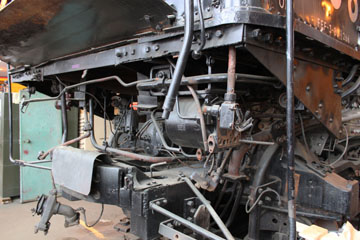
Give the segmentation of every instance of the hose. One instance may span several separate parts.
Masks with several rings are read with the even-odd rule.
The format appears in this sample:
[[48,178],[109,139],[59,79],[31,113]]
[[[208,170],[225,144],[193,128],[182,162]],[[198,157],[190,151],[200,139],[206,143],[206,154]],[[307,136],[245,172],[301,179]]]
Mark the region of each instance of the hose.
[[359,65],[354,65],[351,70],[349,74],[345,80],[344,80],[342,84],[343,88],[345,86],[352,81],[359,67]]
[[84,216],[84,222],[86,226],[86,227],[90,228],[93,227],[100,221],[104,211],[104,203],[102,203],[102,206],[100,214],[98,218],[93,224],[89,225],[87,221],[86,214],[86,210],[82,207],[79,208],[74,211],[81,212],[82,212],[82,213]]
[[191,48],[193,38],[194,18],[194,4],[193,0],[184,0],[185,18],[185,24],[184,43],[180,52],[176,65],[173,78],[163,105],[163,110],[162,118],[168,120],[170,113],[173,109],[178,92],[182,76],[183,76],[188,58]]

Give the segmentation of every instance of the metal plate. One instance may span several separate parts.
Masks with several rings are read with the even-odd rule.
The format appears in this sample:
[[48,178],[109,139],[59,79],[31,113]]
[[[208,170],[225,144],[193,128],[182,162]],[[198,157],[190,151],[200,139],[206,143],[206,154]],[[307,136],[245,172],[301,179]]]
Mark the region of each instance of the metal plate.
[[178,231],[171,227],[169,226],[173,226],[173,222],[172,220],[168,220],[164,222],[162,222],[160,223],[159,230],[159,234],[160,234],[165,237],[170,239],[185,240],[195,240],[195,238],[189,236],[179,231]]
[[[307,62],[301,60],[295,59],[293,64],[297,67],[294,71],[294,91],[295,95],[314,115],[330,132],[336,136],[339,136],[339,131],[341,127],[341,98],[338,94],[334,93],[333,80],[334,74],[334,70],[329,68]],[[247,49],[270,71],[286,85],[286,58],[285,54],[268,50],[250,45],[247,45]]]
[[99,157],[106,158],[106,155],[98,152],[92,151],[87,151],[76,148],[70,147],[61,147],[57,147],[53,152],[52,161],[53,159],[52,171],[55,183],[59,185],[84,195],[89,195],[91,188],[92,179],[93,175],[94,164],[95,160],[101,158]]
[[59,57],[107,44],[116,42],[138,33],[150,31],[156,31],[167,25],[167,15],[171,14],[175,11],[162,0],[34,0],[30,1],[26,0],[15,0],[0,12],[0,51],[1,59],[15,66],[25,64],[34,65]]

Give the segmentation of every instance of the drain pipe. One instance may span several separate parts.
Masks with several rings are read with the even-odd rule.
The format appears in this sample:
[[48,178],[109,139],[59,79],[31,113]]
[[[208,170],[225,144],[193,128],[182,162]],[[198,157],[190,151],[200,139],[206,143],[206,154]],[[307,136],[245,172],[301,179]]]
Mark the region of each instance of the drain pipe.
[[294,121],[295,117],[294,108],[294,86],[293,82],[294,76],[294,35],[293,4],[293,0],[286,0],[286,33],[287,39],[286,48],[286,59],[287,57],[286,68],[287,84],[286,88],[287,92],[287,105],[286,109],[287,133],[287,145],[288,167],[287,171],[288,193],[288,208],[289,230],[289,240],[296,240],[296,214],[295,191],[295,183],[294,179],[295,171],[294,150],[295,144],[295,136]]
[[227,87],[227,91],[224,98],[225,98],[225,101],[233,103],[236,101],[235,87],[236,79],[236,50],[234,46],[230,46],[229,48],[228,59],[228,72]]
[[175,103],[182,77],[184,73],[186,65],[191,48],[193,38],[194,20],[194,0],[184,0],[185,18],[185,22],[184,41],[179,57],[177,61],[175,69],[173,78],[170,85],[168,92],[163,105],[163,110],[162,119],[168,119],[170,114],[173,109]]

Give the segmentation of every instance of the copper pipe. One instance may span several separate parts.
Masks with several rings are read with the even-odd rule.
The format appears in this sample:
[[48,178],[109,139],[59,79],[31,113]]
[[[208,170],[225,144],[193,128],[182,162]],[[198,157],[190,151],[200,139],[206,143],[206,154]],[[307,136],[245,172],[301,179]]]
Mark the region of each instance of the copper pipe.
[[234,46],[230,46],[229,48],[228,65],[228,74],[227,89],[227,93],[230,94],[234,94],[235,92],[236,71],[236,50]]

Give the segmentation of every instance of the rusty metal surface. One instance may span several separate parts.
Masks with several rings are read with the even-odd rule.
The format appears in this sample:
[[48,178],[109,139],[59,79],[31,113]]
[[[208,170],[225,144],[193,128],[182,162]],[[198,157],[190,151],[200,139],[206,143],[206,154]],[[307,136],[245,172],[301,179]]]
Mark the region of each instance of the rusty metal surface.
[[[294,9],[295,19],[305,24],[314,29],[331,37],[354,47],[357,45],[358,33],[356,27],[359,22],[359,0],[348,0],[338,1],[339,5],[332,3],[335,1],[327,0],[299,0],[294,2]],[[286,13],[286,1],[280,0],[268,0],[263,2],[263,7],[273,14],[279,14],[285,17]],[[298,31],[300,29],[294,29]]]
[[[336,94],[333,86],[334,70],[329,68],[307,62],[295,58],[294,64],[296,68],[294,72],[294,91],[295,95],[314,115],[330,132],[336,136],[339,136],[339,131],[341,127],[341,99],[340,95]],[[259,47],[248,45],[247,48],[260,62],[285,84],[286,84],[286,56],[280,52],[269,51]]]
[[173,13],[173,9],[161,0],[123,0],[121,1],[111,0],[15,0],[0,12],[0,51],[1,59],[7,62],[11,62],[15,66],[26,64],[34,65],[59,57],[116,42],[128,38],[132,38],[133,35],[141,32],[156,31],[167,25],[167,20],[166,16]]

